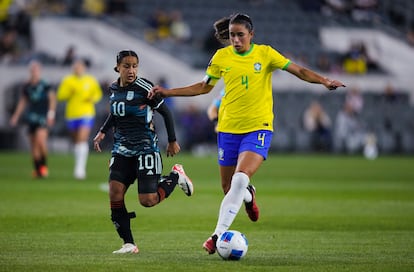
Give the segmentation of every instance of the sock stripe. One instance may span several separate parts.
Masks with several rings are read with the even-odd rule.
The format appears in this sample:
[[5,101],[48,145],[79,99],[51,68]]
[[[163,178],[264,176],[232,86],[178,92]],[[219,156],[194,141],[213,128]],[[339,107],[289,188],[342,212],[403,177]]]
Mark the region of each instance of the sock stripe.
[[123,200],[119,201],[110,201],[110,207],[111,209],[115,209],[124,208],[125,206],[125,204]]

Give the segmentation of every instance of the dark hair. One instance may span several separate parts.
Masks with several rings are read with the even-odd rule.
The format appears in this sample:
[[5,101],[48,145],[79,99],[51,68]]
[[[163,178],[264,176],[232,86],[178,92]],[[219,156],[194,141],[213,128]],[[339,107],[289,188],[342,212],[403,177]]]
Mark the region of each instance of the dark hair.
[[218,41],[223,44],[223,45],[228,44],[229,38],[229,28],[230,18],[228,17],[223,17],[215,22],[213,25],[215,30],[215,36]]
[[[134,51],[130,50],[121,50],[123,51],[119,51],[116,57],[116,61],[117,65],[121,63],[123,58],[128,56],[132,56],[137,58],[137,59],[139,63],[139,58],[137,54]],[[114,69],[116,72],[120,72],[119,71],[116,65],[114,68]]]
[[243,24],[250,32],[253,31],[253,23],[251,19],[247,14],[237,13],[233,15],[230,18],[229,24]]

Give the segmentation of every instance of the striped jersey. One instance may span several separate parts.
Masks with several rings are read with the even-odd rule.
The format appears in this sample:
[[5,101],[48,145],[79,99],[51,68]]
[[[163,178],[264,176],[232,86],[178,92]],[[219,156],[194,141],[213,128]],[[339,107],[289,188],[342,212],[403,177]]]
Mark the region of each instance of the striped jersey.
[[36,84],[32,84],[29,82],[25,83],[22,88],[22,94],[26,99],[28,103],[28,107],[25,115],[25,119],[29,124],[46,125],[47,114],[49,107],[49,92],[53,91],[51,85],[47,82],[41,78]]
[[122,88],[119,84],[119,79],[110,86],[110,114],[104,125],[102,126],[101,130],[104,134],[110,127],[114,127],[114,143],[112,151],[112,155],[120,155],[129,157],[154,152],[160,152],[157,144],[158,140],[153,123],[153,118],[154,110],[158,109],[163,104],[164,100],[159,97],[154,98],[150,100],[147,96],[153,85],[150,81],[138,77],[135,82]]

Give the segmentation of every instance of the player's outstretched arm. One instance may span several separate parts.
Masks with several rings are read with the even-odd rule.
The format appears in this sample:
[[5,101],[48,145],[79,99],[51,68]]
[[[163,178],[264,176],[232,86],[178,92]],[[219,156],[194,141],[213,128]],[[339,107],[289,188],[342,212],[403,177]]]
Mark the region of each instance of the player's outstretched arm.
[[315,83],[324,85],[327,89],[331,90],[335,90],[339,87],[346,87],[343,83],[337,80],[332,80],[326,77],[324,77],[313,71],[297,64],[293,63],[290,63],[286,70],[287,71],[292,74],[303,80],[311,83]]
[[154,86],[148,94],[148,98],[151,99],[157,95],[162,96],[160,97],[182,96],[195,96],[208,93],[212,90],[214,86],[210,85],[209,85],[203,81],[192,85],[180,88],[166,89],[160,86]]

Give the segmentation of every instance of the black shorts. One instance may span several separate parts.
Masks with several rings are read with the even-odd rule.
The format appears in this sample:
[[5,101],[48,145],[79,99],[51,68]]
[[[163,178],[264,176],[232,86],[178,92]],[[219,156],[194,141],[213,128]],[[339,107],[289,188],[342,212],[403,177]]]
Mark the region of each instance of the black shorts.
[[162,161],[160,153],[154,152],[155,153],[144,154],[137,156],[131,157],[117,156],[113,156],[110,161],[109,169],[110,171],[109,180],[114,180],[123,183],[127,188],[137,180],[138,180],[138,193],[156,193],[158,188],[158,183],[161,177],[162,169]]
[[47,128],[47,126],[42,124],[35,123],[32,123],[28,124],[28,133],[29,135],[33,135],[39,128]]

